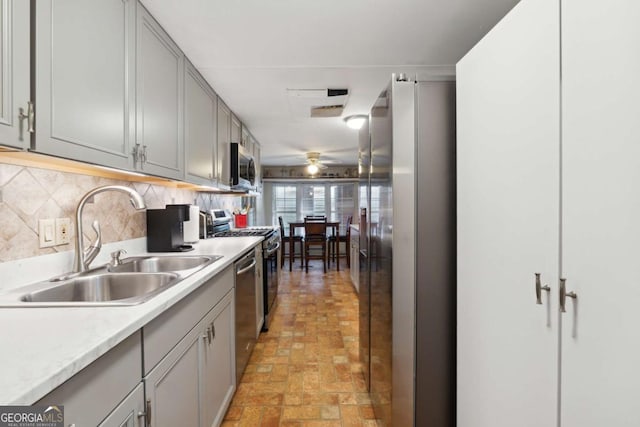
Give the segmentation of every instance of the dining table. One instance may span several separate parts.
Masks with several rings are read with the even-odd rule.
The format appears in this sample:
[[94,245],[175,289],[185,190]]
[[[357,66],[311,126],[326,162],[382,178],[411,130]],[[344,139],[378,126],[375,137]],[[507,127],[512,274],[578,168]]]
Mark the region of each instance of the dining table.
[[[332,229],[336,239],[336,242],[339,242],[339,233],[340,221],[326,221],[326,227]],[[305,224],[304,220],[297,220],[293,222],[289,222],[289,236],[294,236],[296,228],[304,228]],[[292,271],[292,267],[294,259],[294,240],[289,238],[289,270]],[[339,271],[339,260],[336,265],[337,270]],[[339,249],[335,249],[339,254]],[[304,258],[304,253],[300,255]]]

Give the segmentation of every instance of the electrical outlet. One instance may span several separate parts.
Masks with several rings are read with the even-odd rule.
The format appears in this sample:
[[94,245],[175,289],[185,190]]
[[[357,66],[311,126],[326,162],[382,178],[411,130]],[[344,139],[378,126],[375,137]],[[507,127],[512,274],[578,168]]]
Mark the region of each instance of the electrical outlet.
[[64,245],[70,243],[70,239],[71,219],[69,218],[56,218],[55,221],[56,237],[55,235],[56,245]]
[[38,225],[39,231],[38,233],[39,237],[39,247],[42,248],[52,247],[56,245],[55,220],[53,219],[43,219],[38,221]]

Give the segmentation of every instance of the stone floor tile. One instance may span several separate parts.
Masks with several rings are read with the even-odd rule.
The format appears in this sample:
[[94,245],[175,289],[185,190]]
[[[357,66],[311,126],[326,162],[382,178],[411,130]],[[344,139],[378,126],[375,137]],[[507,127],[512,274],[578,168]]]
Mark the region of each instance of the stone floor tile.
[[222,427],[252,426],[265,427],[378,427],[364,381],[362,366],[359,361],[358,298],[350,281],[348,268],[337,273],[334,268],[323,274],[322,268],[310,269],[308,274],[299,270],[283,271],[278,297],[277,307],[268,331],[261,334],[223,422]]

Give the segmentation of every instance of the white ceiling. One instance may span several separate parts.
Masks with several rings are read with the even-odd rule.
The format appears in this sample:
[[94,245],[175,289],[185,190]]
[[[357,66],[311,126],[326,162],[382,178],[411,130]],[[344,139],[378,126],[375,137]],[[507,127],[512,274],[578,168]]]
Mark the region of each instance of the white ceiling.
[[187,56],[262,145],[262,162],[268,165],[292,165],[304,163],[304,152],[319,151],[324,159],[336,159],[346,164],[357,164],[357,132],[346,127],[341,118],[301,118],[290,106],[287,89],[349,88],[349,95],[343,116],[368,112],[380,92],[387,85],[393,72],[404,72],[410,75],[452,75],[457,61],[519,1],[517,0],[227,0],[143,0],[144,4],[184,51]]

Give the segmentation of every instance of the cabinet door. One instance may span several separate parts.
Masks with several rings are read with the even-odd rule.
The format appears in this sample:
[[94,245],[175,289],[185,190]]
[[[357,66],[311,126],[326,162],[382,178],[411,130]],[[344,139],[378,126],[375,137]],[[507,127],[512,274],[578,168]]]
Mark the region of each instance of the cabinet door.
[[218,184],[223,188],[229,188],[230,184],[230,157],[231,127],[231,112],[225,104],[218,98],[217,133],[218,154],[217,163]]
[[235,142],[239,143],[243,146],[242,132],[241,134],[242,129],[242,125],[240,121],[235,115],[236,114],[231,113],[231,130],[230,132],[231,142]]
[[130,168],[129,148],[133,136],[130,121],[135,117],[132,78],[134,54],[135,26],[135,0],[121,1],[45,0],[36,2],[36,110],[37,116],[35,149],[40,152],[105,165],[122,168]]
[[175,179],[182,179],[184,174],[183,167],[183,112],[182,108],[183,74],[183,55],[177,46],[143,6],[139,5],[137,14],[136,85],[137,118],[136,133],[136,142],[145,154],[142,162],[137,162],[138,168],[148,173]]
[[188,180],[200,184],[211,184],[214,178],[214,165],[216,142],[216,96],[191,63],[185,62],[185,99],[184,103],[185,117],[185,139],[186,175]]
[[242,126],[241,145],[251,154],[253,150],[251,138],[250,134],[247,128],[243,125]]
[[144,400],[144,388],[141,382],[104,421],[98,425],[101,427],[142,427],[144,424],[144,418],[138,414],[143,414],[145,409]]
[[21,1],[1,0],[0,5],[0,140],[0,145],[6,145],[20,148],[29,147],[30,138],[26,120],[21,128],[19,124],[19,110],[21,107],[26,114],[30,98],[29,83],[29,55],[30,43],[29,20],[29,2]]
[[261,148],[258,143],[254,141],[253,146],[253,153],[255,168],[256,178],[255,183],[257,191],[262,192],[262,181],[261,158]]
[[179,342],[176,346],[145,378],[146,398],[151,408],[151,422],[154,427],[196,426],[200,425],[199,384],[199,356],[203,342],[201,329],[196,327]]
[[563,0],[562,28],[563,74],[562,95],[563,105],[562,176],[563,191],[562,242],[562,274],[566,279],[567,291],[577,293],[577,300],[567,298],[566,311],[562,316],[561,426],[565,427],[640,426],[640,412],[636,409],[640,372],[637,366],[640,359],[639,323],[640,277],[640,193],[637,188],[640,181],[640,70],[639,42],[640,38],[640,3],[632,0],[612,0],[604,3],[593,0]]
[[[547,427],[556,425],[558,334],[556,297],[559,250],[559,10],[557,1],[523,0],[457,64],[457,275],[458,279],[457,332],[457,420],[460,427],[485,427],[514,426]],[[552,293],[542,292],[540,305],[536,305],[535,273],[541,273],[542,284],[552,286]]]
[[63,405],[65,410],[65,418],[68,425],[85,426],[94,426],[99,424],[140,384],[141,368],[140,358],[142,351],[140,332],[136,332],[85,368],[35,403],[35,405]]
[[234,310],[233,291],[231,291],[212,311],[206,318],[206,328],[210,328],[211,339],[207,336],[206,340],[203,340],[202,371],[200,375],[202,382],[202,427],[220,426],[233,396],[235,389],[234,331]]

